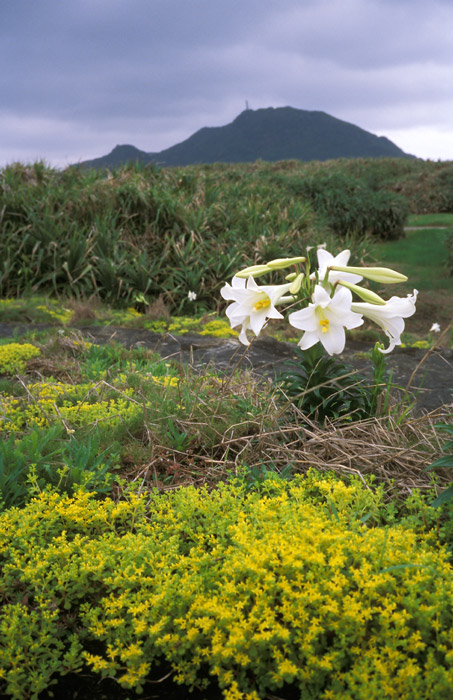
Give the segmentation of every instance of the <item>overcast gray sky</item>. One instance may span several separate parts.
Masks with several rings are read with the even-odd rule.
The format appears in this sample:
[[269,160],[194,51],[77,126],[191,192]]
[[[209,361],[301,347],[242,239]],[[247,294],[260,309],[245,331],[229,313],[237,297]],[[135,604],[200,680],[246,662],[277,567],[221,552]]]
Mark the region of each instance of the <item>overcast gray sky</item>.
[[15,161],[29,162],[42,158],[55,167],[107,154],[117,144],[132,144],[146,152],[156,152],[180,142],[203,126],[220,126],[231,122],[248,104],[252,108],[288,106],[309,110],[320,110],[390,139],[404,150],[421,158],[453,160],[453,0],[0,0],[0,166]]

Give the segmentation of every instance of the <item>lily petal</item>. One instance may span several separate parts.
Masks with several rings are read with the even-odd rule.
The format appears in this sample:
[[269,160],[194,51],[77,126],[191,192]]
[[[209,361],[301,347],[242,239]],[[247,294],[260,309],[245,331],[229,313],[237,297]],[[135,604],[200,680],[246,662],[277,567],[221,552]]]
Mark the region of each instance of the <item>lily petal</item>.
[[[348,262],[351,253],[350,250],[345,250],[334,256],[326,250],[322,249],[317,249],[318,265],[319,266],[318,273],[319,281],[322,282],[326,275],[328,268],[333,265],[346,266]],[[343,272],[329,271],[328,278],[329,283],[333,284],[339,280],[343,280],[354,284],[361,281],[362,277],[360,275]],[[310,278],[314,278],[313,274]]]
[[394,296],[383,305],[376,305],[364,302],[362,303],[353,303],[351,307],[354,312],[360,313],[371,320],[382,328],[390,341],[389,347],[385,350],[380,350],[385,354],[391,352],[395,346],[401,344],[401,335],[404,329],[405,324],[403,319],[411,316],[415,313],[418,291],[414,290],[412,295],[408,295],[404,298]]
[[341,353],[344,349],[346,337],[344,329],[357,327],[363,323],[361,314],[351,311],[352,295],[349,289],[342,287],[331,297],[321,285],[316,285],[312,296],[312,300],[306,308],[288,315],[288,319],[291,325],[305,331],[305,332],[298,344],[302,349],[307,349],[319,341],[330,355]]
[[292,284],[259,286],[251,275],[247,280],[234,276],[232,280],[232,285],[226,284],[221,290],[221,294],[224,299],[234,302],[226,308],[226,313],[232,327],[242,326],[239,338],[241,343],[248,345],[247,329],[258,335],[266,322],[268,318],[282,319],[282,315],[274,306],[287,291]]

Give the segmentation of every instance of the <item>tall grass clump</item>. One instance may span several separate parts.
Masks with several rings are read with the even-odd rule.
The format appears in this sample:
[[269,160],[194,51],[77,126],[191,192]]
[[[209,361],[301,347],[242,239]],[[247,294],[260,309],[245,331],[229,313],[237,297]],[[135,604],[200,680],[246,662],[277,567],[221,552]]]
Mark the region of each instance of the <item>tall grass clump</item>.
[[302,175],[283,178],[279,177],[277,181],[296,195],[310,201],[314,209],[325,221],[328,227],[341,237],[353,234],[359,237],[369,235],[378,239],[396,239],[404,236],[404,227],[408,213],[408,205],[402,196],[386,191],[372,189],[366,183],[341,172],[318,174],[309,177]]
[[196,291],[199,305],[209,310],[215,307],[213,300],[222,282],[241,260],[282,253],[283,245],[295,249],[307,235],[313,217],[308,203],[297,201],[288,194],[275,199],[271,184],[240,169],[225,172],[221,169],[191,169],[158,171],[151,167],[127,167],[111,173],[78,170],[74,168],[59,173],[39,163],[28,167],[17,164],[3,169],[0,178],[0,201],[2,218],[0,294],[13,297],[28,292],[44,291],[82,297],[94,294],[113,304],[133,304],[138,295],[146,295],[148,299],[162,293],[173,309],[179,312],[189,308],[187,297],[189,291]]

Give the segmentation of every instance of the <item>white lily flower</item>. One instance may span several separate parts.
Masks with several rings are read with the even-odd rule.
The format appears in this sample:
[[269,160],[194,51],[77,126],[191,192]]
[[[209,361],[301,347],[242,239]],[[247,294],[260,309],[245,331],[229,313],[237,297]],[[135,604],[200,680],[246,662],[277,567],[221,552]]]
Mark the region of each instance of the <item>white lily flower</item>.
[[431,327],[430,329],[430,333],[431,332],[439,333],[441,329],[439,324],[436,322],[434,322]]
[[[318,247],[317,253],[318,263],[318,274],[319,282],[322,283],[325,277],[329,267],[334,265],[346,267],[351,253],[350,250],[345,250],[335,256],[323,248]],[[359,282],[364,278],[357,274],[353,274],[346,272],[331,271],[329,271],[328,280],[332,285],[341,280],[354,284]],[[314,280],[314,272],[310,277]]]
[[251,329],[257,337],[268,318],[283,319],[282,314],[276,310],[275,305],[288,290],[291,284],[279,285],[258,286],[252,276],[246,280],[235,276],[232,280],[232,287],[227,283],[221,290],[221,294],[224,299],[234,301],[226,308],[226,313],[232,327],[242,325],[239,339],[241,343],[248,345],[247,330]]
[[312,297],[312,301],[305,309],[289,314],[288,320],[291,325],[305,332],[298,344],[303,349],[308,349],[320,341],[329,355],[340,354],[344,350],[345,342],[345,328],[351,329],[357,327],[363,323],[360,313],[351,312],[352,296],[350,290],[344,287],[339,287],[332,298],[321,285],[316,285]]
[[195,301],[197,298],[197,294],[193,291],[189,291],[188,294],[188,299],[191,301]]
[[362,314],[380,326],[388,337],[390,341],[389,347],[385,350],[381,350],[382,353],[386,354],[392,351],[396,345],[401,345],[401,334],[404,329],[404,318],[408,318],[414,314],[416,309],[415,307],[418,291],[414,290],[412,295],[408,294],[406,298],[397,297],[397,296],[392,297],[383,305],[379,305],[367,303],[353,303],[351,309],[355,312]]

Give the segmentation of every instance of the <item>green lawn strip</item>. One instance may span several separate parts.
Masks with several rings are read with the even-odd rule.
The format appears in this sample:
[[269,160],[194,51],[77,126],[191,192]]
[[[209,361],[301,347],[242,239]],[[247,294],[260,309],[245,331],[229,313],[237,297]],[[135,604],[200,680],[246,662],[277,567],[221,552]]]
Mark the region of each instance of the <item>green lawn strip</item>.
[[407,226],[418,226],[422,227],[429,226],[453,227],[453,213],[428,213],[426,214],[413,214],[408,217]]
[[[406,283],[381,287],[372,283],[371,288],[378,292],[386,299],[394,295],[401,297],[412,293],[413,289],[418,289],[417,308],[415,315],[406,320],[403,340],[407,345],[422,340],[430,340],[429,331],[433,322],[437,322],[443,330],[449,325],[453,316],[453,277],[448,275],[447,263],[448,257],[447,245],[448,229],[431,228],[406,231],[404,239],[377,244],[374,250],[376,264],[395,269],[409,277]],[[443,338],[443,343],[451,346],[453,339],[453,332]]]
[[[447,253],[446,245],[447,231],[436,228],[407,231],[405,238],[395,241],[379,243],[375,247],[375,254],[379,264],[394,268],[406,275],[409,279],[410,290],[415,287],[421,291],[426,291],[438,289],[453,290],[453,277],[448,277],[446,273],[445,264]],[[402,286],[398,286],[398,294]]]

